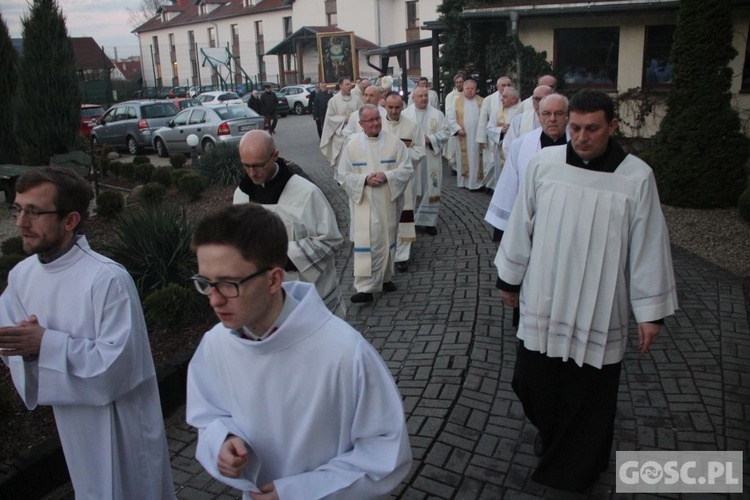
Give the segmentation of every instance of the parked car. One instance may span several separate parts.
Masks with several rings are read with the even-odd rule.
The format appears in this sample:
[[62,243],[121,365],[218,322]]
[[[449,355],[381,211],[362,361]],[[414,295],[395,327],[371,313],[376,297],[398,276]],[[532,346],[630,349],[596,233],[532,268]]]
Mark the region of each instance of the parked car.
[[204,92],[212,91],[217,90],[211,85],[202,85],[200,86],[192,86],[188,89],[187,96],[194,98]]
[[168,93],[169,98],[182,98],[187,97],[188,86],[176,86],[171,89],[170,88],[169,95]]
[[155,132],[153,146],[159,156],[168,157],[171,153],[192,152],[186,140],[189,135],[194,134],[198,136],[200,151],[205,151],[210,149],[220,142],[238,144],[244,133],[250,130],[264,129],[264,119],[245,105],[226,105],[213,107],[199,106],[184,110],[175,116]]
[[179,110],[175,104],[167,100],[149,100],[145,101],[133,100],[117,104],[108,109],[91,132],[91,139],[93,143],[109,144],[117,148],[125,147],[130,155],[138,154],[145,148],[151,148],[153,144],[153,132],[164,125],[169,119],[177,114]]
[[280,85],[278,83],[263,81],[257,82],[249,86],[249,91],[253,90],[253,89],[257,90],[261,92],[265,90],[266,85],[270,85],[273,91],[277,91],[280,89]]
[[[398,92],[402,97],[404,94],[400,87],[401,81],[400,77],[394,77],[393,80],[392,91]],[[416,88],[418,84],[409,78],[407,80],[407,86],[409,95],[411,95]]]
[[190,107],[200,106],[201,104],[197,99],[187,98],[176,98],[171,100],[181,111]]
[[311,92],[315,91],[315,86],[309,85],[296,85],[292,86],[283,87],[279,92],[287,98],[291,111],[298,115],[302,115],[309,110],[309,99]]
[[105,111],[100,105],[94,104],[81,104],[81,108],[80,112],[81,116],[80,134],[85,137],[90,137],[92,129],[97,125],[97,122],[102,115],[104,115]]
[[149,87],[150,88],[145,88],[138,90],[133,93],[133,99],[139,99],[158,98],[158,93],[156,89]]
[[243,104],[243,100],[235,92],[229,91],[210,91],[200,94],[196,99],[204,106],[219,106],[227,104]]

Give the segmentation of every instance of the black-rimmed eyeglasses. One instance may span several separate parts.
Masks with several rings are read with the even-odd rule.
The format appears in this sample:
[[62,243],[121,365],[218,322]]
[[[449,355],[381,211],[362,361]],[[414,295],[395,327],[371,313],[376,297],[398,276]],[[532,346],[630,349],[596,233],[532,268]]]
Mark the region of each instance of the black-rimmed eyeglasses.
[[11,209],[12,215],[17,218],[22,214],[29,220],[33,220],[37,219],[42,215],[55,214],[62,215],[68,213],[67,211],[57,210],[52,210],[44,211],[36,210],[32,208],[25,208],[15,205]]
[[199,275],[194,275],[191,279],[197,291],[204,295],[210,295],[213,288],[222,296],[227,299],[239,297],[240,291],[240,285],[272,269],[271,267],[266,267],[248,276],[237,281],[222,281],[212,282]]

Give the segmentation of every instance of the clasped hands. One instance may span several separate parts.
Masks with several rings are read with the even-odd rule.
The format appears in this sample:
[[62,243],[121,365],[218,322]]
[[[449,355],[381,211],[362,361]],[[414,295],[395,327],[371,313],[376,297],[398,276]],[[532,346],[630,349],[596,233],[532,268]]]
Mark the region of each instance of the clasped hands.
[[387,183],[387,175],[383,172],[375,172],[367,175],[365,182],[366,186],[377,187]]
[[31,315],[28,320],[22,321],[13,326],[0,327],[0,347],[2,355],[13,356],[34,356],[39,354],[43,335],[46,329],[39,324],[38,319],[35,315]]
[[[246,443],[239,437],[231,435],[224,441],[219,451],[217,463],[217,468],[222,475],[231,478],[239,478],[242,472],[249,464],[248,452]],[[250,497],[254,500],[280,500],[275,488],[275,484],[272,482],[260,487],[261,493],[249,492]]]

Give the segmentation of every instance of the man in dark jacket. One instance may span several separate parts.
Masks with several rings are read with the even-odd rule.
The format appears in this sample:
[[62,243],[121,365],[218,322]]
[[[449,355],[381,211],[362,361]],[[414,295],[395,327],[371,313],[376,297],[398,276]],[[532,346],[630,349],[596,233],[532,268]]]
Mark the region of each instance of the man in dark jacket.
[[277,111],[278,99],[277,95],[272,90],[270,85],[266,85],[264,93],[260,96],[261,114],[268,119],[269,125],[268,133],[274,134],[278,119]]
[[248,101],[248,107],[260,115],[261,113],[261,105],[259,97],[259,94],[257,90],[253,90],[251,96]]
[[320,82],[318,85],[318,89],[315,94],[312,104],[312,114],[316,124],[319,137],[321,137],[327,109],[328,102],[332,97],[332,95],[328,89],[325,82]]

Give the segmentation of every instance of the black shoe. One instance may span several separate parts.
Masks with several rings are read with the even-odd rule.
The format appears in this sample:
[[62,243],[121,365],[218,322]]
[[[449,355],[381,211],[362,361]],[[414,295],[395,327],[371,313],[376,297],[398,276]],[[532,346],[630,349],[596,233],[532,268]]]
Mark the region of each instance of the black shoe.
[[535,438],[534,442],[533,451],[536,456],[539,457],[543,456],[545,449],[542,438],[541,433],[538,432]]
[[504,233],[500,230],[496,228],[495,228],[493,232],[492,241],[495,242],[500,242],[502,238],[503,234]]
[[407,261],[404,261],[400,262],[396,262],[396,264],[395,265],[397,270],[401,272],[406,272],[408,269],[408,263]]
[[389,282],[383,283],[382,290],[385,292],[392,292],[397,290],[397,286],[391,281]]
[[425,230],[427,234],[433,236],[437,235],[438,231],[437,231],[436,227],[432,226],[427,226]]
[[457,176],[457,171],[455,170],[451,170],[451,176]]
[[354,303],[368,303],[373,301],[373,293],[360,292],[355,294],[351,297],[351,302]]

